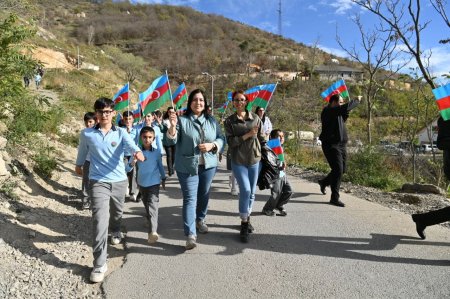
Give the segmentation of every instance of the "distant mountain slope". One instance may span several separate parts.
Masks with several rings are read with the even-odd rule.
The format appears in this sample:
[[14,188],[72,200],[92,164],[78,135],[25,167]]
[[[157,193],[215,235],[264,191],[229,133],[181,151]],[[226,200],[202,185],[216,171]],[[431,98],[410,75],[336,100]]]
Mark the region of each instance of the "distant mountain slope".
[[[190,8],[164,5],[135,5],[128,3],[116,3],[100,1],[49,1],[38,1],[44,9],[49,9],[46,15],[48,26],[57,29],[83,43],[91,43],[99,46],[107,44],[116,45],[126,51],[142,56],[154,67],[167,70],[171,73],[189,75],[198,74],[206,70],[213,73],[245,72],[249,63],[255,64],[264,69],[289,70],[294,71],[307,70],[308,62],[313,54],[311,48],[288,39],[215,15],[201,13]],[[317,63],[331,60],[332,56],[319,50],[316,59]]]

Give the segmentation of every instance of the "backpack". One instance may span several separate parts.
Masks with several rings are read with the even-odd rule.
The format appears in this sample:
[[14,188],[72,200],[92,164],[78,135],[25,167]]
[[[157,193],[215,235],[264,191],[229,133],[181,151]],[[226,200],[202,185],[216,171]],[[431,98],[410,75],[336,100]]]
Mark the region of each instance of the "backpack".
[[273,183],[279,178],[281,166],[281,162],[275,152],[266,145],[261,147],[261,169],[258,178],[257,184],[260,190],[269,189],[271,188]]

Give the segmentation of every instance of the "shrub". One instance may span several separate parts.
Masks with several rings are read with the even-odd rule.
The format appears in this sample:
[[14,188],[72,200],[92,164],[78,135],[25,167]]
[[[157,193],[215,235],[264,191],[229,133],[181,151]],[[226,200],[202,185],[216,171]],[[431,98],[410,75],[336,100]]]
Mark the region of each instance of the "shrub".
[[57,165],[56,159],[53,155],[54,149],[53,147],[46,146],[45,148],[41,148],[33,157],[35,164],[33,168],[33,169],[36,173],[37,174],[44,179],[48,179],[52,177],[52,172],[56,169]]
[[386,157],[382,155],[372,147],[366,147],[356,153],[350,155],[347,160],[347,168],[348,170],[344,177],[344,179],[356,184],[379,188],[385,190],[392,190],[399,187],[401,183],[405,180],[399,172],[394,170],[395,164],[387,162]]

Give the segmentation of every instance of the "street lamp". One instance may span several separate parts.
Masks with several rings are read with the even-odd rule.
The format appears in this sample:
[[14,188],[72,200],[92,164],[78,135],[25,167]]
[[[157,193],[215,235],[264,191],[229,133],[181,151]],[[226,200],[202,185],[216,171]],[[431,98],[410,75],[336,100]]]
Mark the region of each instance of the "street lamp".
[[214,94],[214,76],[209,74],[208,72],[202,72],[202,75],[205,75],[211,78],[211,113],[213,116],[214,112],[214,98],[213,100]]

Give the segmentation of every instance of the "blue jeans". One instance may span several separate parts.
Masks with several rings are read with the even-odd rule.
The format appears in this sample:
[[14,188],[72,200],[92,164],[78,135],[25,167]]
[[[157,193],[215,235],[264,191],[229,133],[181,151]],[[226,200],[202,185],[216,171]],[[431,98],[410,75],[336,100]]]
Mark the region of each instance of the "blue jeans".
[[187,173],[176,172],[179,180],[183,197],[183,209],[182,209],[184,225],[184,232],[186,236],[192,235],[196,237],[196,221],[203,220],[206,216],[208,206],[210,187],[214,176],[216,172],[216,167],[205,169],[204,165],[200,165],[198,169],[198,175],[191,175]]
[[252,165],[251,166],[239,165],[232,162],[232,170],[237,181],[239,186],[239,210],[240,216],[242,220],[247,221],[247,218],[251,215],[252,207],[254,202],[257,183],[260,168],[260,164],[259,162]]

